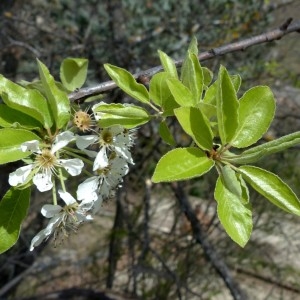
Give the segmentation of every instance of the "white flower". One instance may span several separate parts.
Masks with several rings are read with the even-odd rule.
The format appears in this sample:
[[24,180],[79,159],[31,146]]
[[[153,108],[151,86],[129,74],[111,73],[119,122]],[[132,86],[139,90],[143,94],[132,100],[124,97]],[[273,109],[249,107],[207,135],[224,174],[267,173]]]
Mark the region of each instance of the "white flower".
[[[119,155],[126,159],[128,163],[134,164],[129,150],[132,146],[134,142],[134,131],[130,131],[120,126],[117,125],[106,128],[100,130],[99,135],[91,135],[77,136],[76,140],[76,144],[78,148],[82,150],[85,149],[91,145],[98,143],[100,148],[100,150],[96,156],[94,163],[93,169],[94,171],[100,168],[105,168],[108,164],[108,151],[115,152]],[[86,155],[92,156],[89,150]]]
[[108,165],[105,167],[97,170],[98,176],[94,176],[87,179],[78,186],[77,192],[77,196],[78,200],[82,200],[99,201],[99,196],[101,199],[107,199],[110,195],[112,190],[118,187],[123,180],[123,177],[128,173],[129,169],[128,165],[126,161],[123,157],[112,155],[108,161]]
[[15,186],[27,183],[33,177],[33,183],[37,186],[38,190],[42,192],[50,190],[53,186],[52,179],[52,175],[57,167],[64,167],[68,173],[73,176],[79,175],[84,165],[80,159],[60,159],[56,157],[55,153],[67,145],[71,141],[74,139],[74,134],[68,130],[57,135],[51,147],[40,148],[39,141],[35,140],[23,143],[20,148],[22,152],[31,151],[36,155],[33,163],[19,168],[14,172],[9,175],[9,183],[11,186]]
[[87,212],[93,207],[93,202],[89,201],[83,201],[79,204],[68,192],[64,192],[60,190],[58,192],[65,203],[65,206],[63,207],[59,205],[53,205],[47,204],[42,207],[41,212],[43,216],[50,219],[50,220],[46,228],[42,230],[33,238],[31,242],[30,251],[31,251],[45,240],[47,240],[52,233],[54,233],[54,238],[56,238],[61,231],[66,238],[71,231],[77,231],[79,225],[85,221],[92,220],[92,216]]

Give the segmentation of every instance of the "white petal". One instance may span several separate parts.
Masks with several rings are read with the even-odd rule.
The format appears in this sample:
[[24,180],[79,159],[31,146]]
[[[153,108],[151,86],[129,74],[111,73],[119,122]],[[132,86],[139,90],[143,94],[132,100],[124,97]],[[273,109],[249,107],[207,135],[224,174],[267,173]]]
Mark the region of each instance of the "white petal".
[[76,176],[80,174],[84,165],[83,161],[77,158],[73,159],[63,159],[59,160],[60,164],[64,167],[69,174],[73,176]]
[[60,205],[45,204],[42,208],[41,211],[42,215],[47,218],[51,218],[61,212],[62,208]]
[[94,203],[93,213],[98,213],[96,212],[100,211],[101,207],[102,207],[103,199],[100,195],[98,198]]
[[80,214],[86,215],[86,212],[90,211],[92,208],[94,204],[94,201],[82,201],[79,206],[78,211],[77,209],[77,213],[82,213]]
[[93,217],[90,215],[86,215],[86,220],[88,221],[93,220]]
[[122,132],[123,134],[124,129],[123,127],[118,125],[114,125],[114,126],[109,127],[109,129],[113,136],[116,136],[121,134]]
[[105,147],[102,147],[98,153],[95,159],[93,167],[93,171],[107,167],[109,163],[108,164],[108,159]]
[[63,190],[58,190],[58,192],[60,196],[64,201],[66,205],[70,205],[75,203],[77,202],[71,194],[67,192],[61,191]]
[[33,182],[37,187],[40,192],[42,192],[47,191],[52,189],[53,185],[52,181],[52,177],[51,172],[44,172],[42,173],[37,173],[33,178]]
[[109,197],[111,189],[116,187],[114,185],[113,187],[105,180],[104,179],[100,188],[100,193],[102,197],[106,199],[107,198]]
[[62,220],[63,216],[63,214],[58,214],[54,216],[50,219],[48,224],[46,228],[45,229],[47,235],[49,235],[53,232],[56,227],[58,227]]
[[42,230],[33,238],[31,242],[30,250],[31,252],[34,248],[34,247],[38,246],[51,235],[55,228],[60,224],[61,220],[61,215],[57,215],[50,219],[50,220],[46,228]]
[[94,143],[98,140],[98,136],[96,135],[86,135],[82,136],[76,136],[76,143],[77,147],[81,150],[86,148]]
[[31,140],[33,141],[28,141],[21,144],[21,151],[25,152],[28,151],[39,153],[41,152],[40,148],[39,147],[39,141],[35,140]]
[[125,147],[115,146],[115,151],[120,155],[126,159],[128,163],[134,164],[133,160],[131,156],[131,152],[126,148],[128,147]]
[[33,168],[33,165],[31,164],[19,168],[15,171],[9,174],[9,184],[12,186],[16,186],[19,184],[23,184],[27,179],[31,172]]
[[85,149],[82,149],[83,152],[88,156],[94,158],[97,156],[98,152]]
[[98,177],[96,176],[94,176],[87,179],[78,186],[77,191],[77,199],[81,201],[81,200],[88,201],[93,201],[97,199],[98,197],[96,191],[98,188]]
[[34,247],[39,246],[43,241],[43,240],[47,238],[48,236],[45,229],[41,230],[37,235],[35,235],[31,242],[30,249],[30,251],[33,251]]
[[66,146],[68,143],[74,139],[74,135],[73,133],[69,131],[65,131],[57,135],[53,143],[52,147],[51,152],[54,153],[58,150]]

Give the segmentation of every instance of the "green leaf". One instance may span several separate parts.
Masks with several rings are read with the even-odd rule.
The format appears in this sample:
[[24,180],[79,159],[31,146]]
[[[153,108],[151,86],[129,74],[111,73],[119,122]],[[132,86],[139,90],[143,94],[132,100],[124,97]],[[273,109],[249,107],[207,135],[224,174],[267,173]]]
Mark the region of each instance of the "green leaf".
[[242,247],[246,245],[250,238],[252,230],[253,225],[252,218],[252,213],[250,205],[248,204],[245,205],[241,199],[234,193],[233,193],[227,189],[222,180],[218,178],[216,185],[214,196],[218,204],[217,209],[218,216],[222,225],[227,233],[232,239],[234,241]]
[[164,142],[165,142],[170,145],[175,146],[175,141],[165,121],[162,121],[159,126],[159,133]]
[[167,80],[167,84],[176,102],[181,106],[195,106],[196,104],[194,97],[190,90],[179,80],[175,78],[171,78]]
[[53,123],[51,117],[46,99],[42,95],[39,91],[30,89],[23,88],[22,86],[16,84],[11,81],[0,75],[0,93],[2,97],[4,103],[11,108],[21,112],[33,118],[41,123],[46,129],[51,127]]
[[216,100],[217,108],[217,114],[219,134],[223,145],[231,142],[235,135],[238,124],[238,110],[239,104],[234,86],[228,73],[225,67],[221,66],[218,77],[219,83],[217,87],[217,96]]
[[47,99],[50,105],[54,119],[57,129],[63,128],[68,122],[70,118],[70,103],[66,93],[58,88],[53,77],[47,68],[41,61],[37,60],[40,77],[45,93]]
[[274,117],[276,104],[275,103],[274,97],[269,87],[265,86],[257,86],[247,91],[241,98],[239,102],[239,125],[237,131],[233,140],[232,145],[238,148],[242,148],[247,147],[253,144],[259,140],[268,129]]
[[190,42],[188,49],[188,51],[196,55],[197,57],[198,53],[198,45],[197,38],[194,36],[193,36]]
[[172,58],[170,58],[167,54],[160,50],[158,50],[159,55],[161,63],[164,69],[164,71],[168,73],[171,77],[178,78],[177,68],[176,67],[174,62]]
[[185,132],[192,137],[195,142],[201,149],[211,151],[213,144],[213,134],[208,121],[203,115],[200,109],[193,107],[181,107],[174,110],[175,115]]
[[210,85],[213,78],[213,72],[208,69],[209,68],[203,67],[202,66],[203,78],[203,85],[204,83],[203,89],[207,90],[208,86]]
[[240,185],[242,190],[242,194],[241,196],[244,204],[245,204],[249,203],[250,197],[248,188],[245,181],[244,180],[241,174],[237,173],[236,174],[237,178],[240,183]]
[[266,170],[257,167],[251,166],[243,166],[239,168],[239,171],[246,182],[248,182],[256,191],[262,195],[272,203],[280,208],[285,211],[296,215],[300,215],[300,202],[295,194],[288,185],[281,180],[278,176]]
[[[203,100],[204,103],[213,104],[211,105],[216,105],[216,102],[217,88],[219,84],[219,79],[218,79],[212,84],[211,84],[205,93]],[[238,92],[239,89],[241,84],[241,77],[238,75],[230,75],[230,78],[232,82],[236,92]],[[204,69],[203,67],[202,69]]]
[[201,111],[204,116],[205,116],[207,120],[209,120],[213,117],[215,117],[217,113],[216,107],[217,106],[206,103],[200,102],[197,106]]
[[70,91],[74,91],[76,88],[80,88],[85,83],[87,75],[88,64],[88,60],[87,59],[77,58],[67,58],[65,59],[64,59],[60,67],[60,78],[65,88]]
[[188,53],[183,64],[181,71],[181,80],[184,85],[190,90],[193,96],[194,102],[193,100],[194,105],[195,105],[200,102],[202,96],[203,88],[204,75],[199,61],[197,56],[189,51],[188,52]]
[[121,125],[128,129],[136,127],[136,126],[144,124],[150,120],[151,118],[146,110],[141,107],[128,104],[113,104],[99,103],[101,104],[96,104],[93,108],[94,113],[100,118],[98,122],[99,122],[100,127],[108,127],[114,125]]
[[156,183],[161,182],[167,182],[172,181],[185,180],[196,177],[199,177],[208,172],[214,165],[214,161],[208,158],[204,152],[198,148],[191,147],[189,148],[178,148],[170,151],[163,156],[159,161],[153,174],[152,181]]
[[172,77],[169,73],[165,72],[161,72],[156,74],[151,78],[149,86],[149,90],[150,98],[154,103],[162,108],[164,112],[164,116],[174,115],[173,111],[174,109],[175,108],[179,106],[175,101],[173,96],[167,84],[167,80]]
[[120,88],[126,93],[132,97],[133,98],[143,103],[149,103],[149,94],[145,86],[139,83],[137,83],[135,79],[131,73],[126,70],[110,64],[104,64],[104,67],[107,72],[112,79],[117,85]]
[[241,175],[241,174],[235,172],[229,165],[224,165],[226,166],[218,166],[218,170],[223,184],[226,189],[233,194],[245,204],[249,203],[249,192],[246,184]]
[[237,177],[236,174],[236,173],[229,165],[225,165],[218,168],[220,171],[220,179],[221,179],[224,186],[229,191],[240,199],[242,195],[242,188],[240,182]]
[[26,114],[25,114],[20,111],[13,109],[8,106],[4,104],[0,104],[0,127],[8,127],[21,128],[31,130],[36,130],[40,129],[43,125],[35,119]]
[[3,198],[0,203],[0,254],[3,253],[13,246],[18,240],[22,223],[27,214],[28,209],[30,200],[30,188],[20,190],[12,188],[7,192]]
[[40,138],[36,135],[30,131],[23,129],[2,128],[4,129],[0,129],[0,164],[4,164],[10,162],[16,161],[24,158],[31,154],[31,152],[23,152],[19,149],[21,144],[27,141],[36,140],[40,140]]
[[222,158],[229,162],[240,164],[247,164],[255,162],[264,157],[271,154],[283,151],[287,149],[296,145],[300,144],[300,131],[287,135],[274,140],[251,148],[246,150],[240,154],[236,155],[232,153],[224,153]]

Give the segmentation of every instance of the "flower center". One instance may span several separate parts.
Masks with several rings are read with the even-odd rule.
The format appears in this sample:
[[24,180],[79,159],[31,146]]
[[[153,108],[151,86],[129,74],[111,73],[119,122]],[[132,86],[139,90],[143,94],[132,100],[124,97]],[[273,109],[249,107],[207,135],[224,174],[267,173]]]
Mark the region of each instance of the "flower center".
[[109,165],[104,168],[100,169],[99,169],[96,171],[99,176],[101,175],[106,176],[107,176],[107,175],[110,171],[111,170],[111,166]]
[[41,154],[37,155],[36,160],[37,165],[42,168],[46,169],[50,169],[54,167],[56,163],[56,156],[48,149],[43,149]]
[[93,121],[90,115],[86,112],[82,111],[77,111],[74,116],[73,121],[76,126],[80,130],[84,132],[90,130],[93,124]]
[[105,144],[111,144],[113,140],[113,134],[109,131],[111,130],[104,129],[101,133],[101,141]]

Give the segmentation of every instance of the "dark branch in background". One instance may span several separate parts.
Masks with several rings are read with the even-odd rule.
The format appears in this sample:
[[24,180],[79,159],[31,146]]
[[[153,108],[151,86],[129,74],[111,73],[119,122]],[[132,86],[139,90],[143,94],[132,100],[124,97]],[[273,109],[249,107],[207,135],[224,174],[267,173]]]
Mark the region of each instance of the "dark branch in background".
[[116,197],[116,214],[115,216],[113,228],[111,234],[109,247],[108,264],[108,272],[106,280],[106,287],[110,289],[113,287],[113,283],[115,278],[115,274],[118,260],[121,252],[121,242],[119,237],[120,233],[120,229],[121,231],[123,227],[123,222],[122,220],[123,216],[123,212],[121,202],[121,190],[118,190]]
[[206,235],[202,229],[201,225],[185,193],[182,184],[177,182],[171,184],[171,186],[182,210],[191,224],[193,234],[194,238],[198,244],[200,244],[208,261],[210,262],[214,269],[219,275],[222,279],[235,300],[243,300],[247,299],[246,295],[242,292],[237,282],[233,278],[227,266],[214,248],[208,240]]
[[[260,44],[277,40],[292,32],[296,32],[300,33],[300,20],[291,25],[292,19],[293,18],[289,18],[278,28],[274,30],[249,38],[236,42],[212,49],[206,52],[200,53],[198,57],[199,61],[205,61],[229,53],[233,52],[246,50],[248,47]],[[85,99],[91,96],[94,96],[113,89],[118,86],[112,81],[107,81],[96,86],[92,87],[83,88],[69,94],[69,100],[71,101],[84,102]],[[163,70],[162,66],[159,66],[134,74],[135,79],[143,78],[144,81],[146,78],[150,79],[153,75]],[[182,66],[183,60],[177,60],[174,64],[178,67]]]

